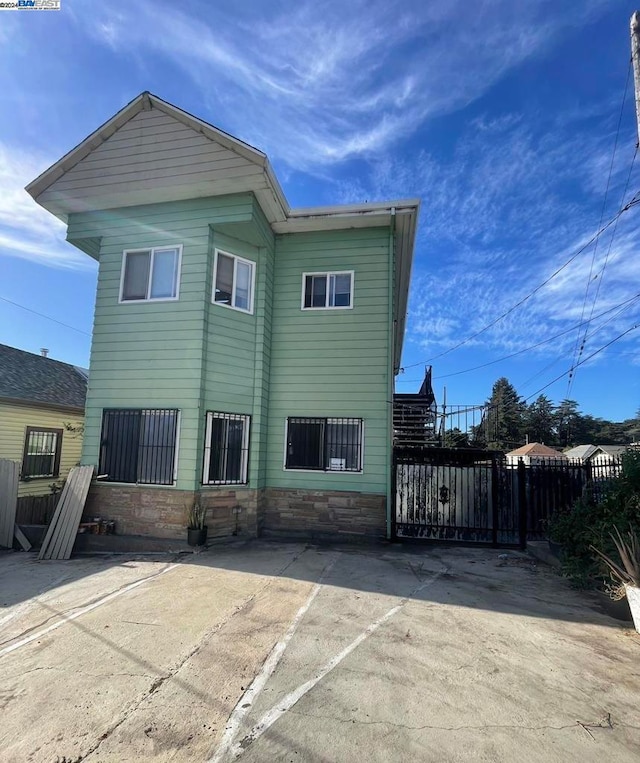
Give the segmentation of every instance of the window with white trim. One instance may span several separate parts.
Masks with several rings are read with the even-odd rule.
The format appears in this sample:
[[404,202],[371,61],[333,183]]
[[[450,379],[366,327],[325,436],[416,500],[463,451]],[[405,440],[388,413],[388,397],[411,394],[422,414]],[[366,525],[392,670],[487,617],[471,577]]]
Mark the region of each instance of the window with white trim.
[[356,418],[328,418],[288,417],[287,422],[285,468],[295,470],[340,471],[358,472],[362,471],[363,420]]
[[215,303],[224,305],[231,308],[249,313],[253,313],[255,262],[215,249],[214,282],[212,300]]
[[337,309],[351,308],[353,304],[353,282],[354,276],[353,271],[336,271],[338,272],[308,273],[303,273],[302,298],[302,309]]
[[179,413],[177,409],[104,409],[103,414],[102,431],[100,449],[99,472],[103,480],[111,482],[170,485],[175,482]]
[[182,246],[176,247],[160,247],[137,250],[126,250],[123,255],[123,263],[121,277],[120,302],[135,302],[159,300],[178,300],[180,264]]
[[250,419],[249,415],[243,415],[213,412],[208,412],[205,439],[203,478],[203,484],[246,484],[247,478]]

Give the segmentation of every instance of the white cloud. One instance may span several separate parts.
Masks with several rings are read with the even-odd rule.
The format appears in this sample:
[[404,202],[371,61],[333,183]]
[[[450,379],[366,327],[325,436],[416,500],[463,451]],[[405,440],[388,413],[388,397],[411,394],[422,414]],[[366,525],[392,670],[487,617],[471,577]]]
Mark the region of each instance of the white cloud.
[[566,28],[586,23],[606,6],[605,0],[587,0],[577,15],[574,9],[544,0],[536,3],[510,0],[474,3],[461,0],[437,3],[409,2],[399,6],[380,0],[346,3],[330,0],[319,5],[308,0],[293,6],[287,3],[265,6],[255,3],[227,8],[226,3],[182,7],[143,0],[137,3],[112,2],[100,8],[78,9],[76,16],[94,38],[124,54],[138,55],[140,51],[160,55],[186,71],[201,91],[197,112],[215,122],[221,106],[228,106],[226,124],[219,125],[299,169],[312,169],[356,156],[371,156],[414,131],[429,117],[449,113],[480,97],[511,68],[551,47]]
[[25,185],[36,177],[52,162],[0,142],[0,252],[5,256],[16,257],[47,266],[68,269],[91,269],[92,261],[65,241],[66,225],[35,203],[24,189]]

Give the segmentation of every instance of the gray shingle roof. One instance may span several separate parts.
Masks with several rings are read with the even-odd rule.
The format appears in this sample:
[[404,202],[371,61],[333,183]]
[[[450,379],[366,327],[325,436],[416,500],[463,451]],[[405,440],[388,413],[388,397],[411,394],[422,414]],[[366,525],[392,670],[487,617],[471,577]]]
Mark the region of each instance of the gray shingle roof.
[[0,398],[7,398],[35,403],[43,403],[65,407],[84,408],[87,385],[87,378],[72,365],[23,351],[0,343]]

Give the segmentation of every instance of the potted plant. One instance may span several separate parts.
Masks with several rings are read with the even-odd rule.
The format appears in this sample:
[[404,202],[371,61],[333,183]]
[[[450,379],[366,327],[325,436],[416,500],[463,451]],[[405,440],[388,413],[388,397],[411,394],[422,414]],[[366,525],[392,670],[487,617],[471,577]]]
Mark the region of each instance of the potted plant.
[[613,583],[609,588],[611,597],[616,600],[622,599],[626,595],[634,622],[635,629],[640,633],[640,542],[634,529],[630,526],[629,531],[624,538],[614,525],[615,536],[612,532],[611,537],[616,547],[621,561],[621,565],[593,545],[591,547],[605,563],[609,570]]
[[207,539],[207,527],[205,523],[206,515],[206,508],[196,499],[189,508],[187,524],[188,535],[187,539],[189,546],[201,546],[205,544]]

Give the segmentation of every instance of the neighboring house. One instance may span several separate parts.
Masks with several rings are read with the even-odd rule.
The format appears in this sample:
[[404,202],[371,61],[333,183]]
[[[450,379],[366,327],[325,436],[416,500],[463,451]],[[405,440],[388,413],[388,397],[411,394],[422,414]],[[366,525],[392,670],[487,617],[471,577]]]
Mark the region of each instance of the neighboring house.
[[21,462],[18,496],[43,495],[51,493],[51,484],[63,481],[71,468],[80,461],[82,445],[82,431],[87,381],[86,371],[71,365],[0,344],[0,458]]
[[183,538],[186,509],[195,497],[208,507],[209,534],[385,535],[389,529],[393,383],[399,364],[419,203],[413,200],[291,210],[265,154],[148,93],[144,92],[26,188],[35,200],[66,223],[68,241],[100,262],[82,462],[95,465],[101,478],[90,493],[87,511],[117,520],[118,532]]
[[625,445],[596,445],[591,444],[576,446],[564,452],[566,456],[572,459],[578,459],[581,463],[592,465],[591,473],[594,480],[600,480],[607,479],[618,476],[622,470],[622,464],[621,457],[628,450],[634,447],[633,444]]
[[567,455],[561,452],[540,443],[530,443],[511,451],[506,454],[507,463],[511,465],[516,465],[521,460],[527,465],[534,465],[558,461],[567,461]]
[[571,460],[577,460],[585,464],[597,450],[597,446],[589,444],[587,445],[578,445],[564,451],[565,456]]

